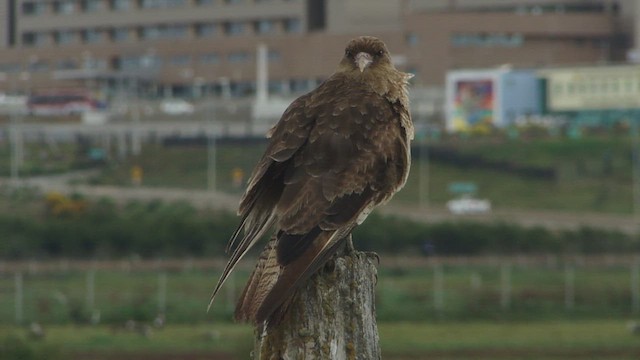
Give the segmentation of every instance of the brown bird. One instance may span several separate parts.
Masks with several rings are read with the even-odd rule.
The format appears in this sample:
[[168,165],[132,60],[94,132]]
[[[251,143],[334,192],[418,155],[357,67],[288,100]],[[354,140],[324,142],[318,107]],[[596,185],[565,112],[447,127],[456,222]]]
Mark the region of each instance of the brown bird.
[[410,166],[410,142],[414,132],[409,110],[407,84],[412,75],[396,70],[384,42],[374,37],[362,36],[350,41],[334,74],[313,91],[298,98],[292,103],[269,133],[270,141],[264,155],[255,168],[239,207],[241,223],[229,242],[228,249],[232,254],[211,297],[211,302],[237,263],[256,242],[270,230],[274,232],[245,288],[236,308],[235,319],[261,324],[265,321],[269,324],[275,323],[283,314],[296,289],[329,260],[355,227],[363,222],[373,208],[388,201],[406,182]]

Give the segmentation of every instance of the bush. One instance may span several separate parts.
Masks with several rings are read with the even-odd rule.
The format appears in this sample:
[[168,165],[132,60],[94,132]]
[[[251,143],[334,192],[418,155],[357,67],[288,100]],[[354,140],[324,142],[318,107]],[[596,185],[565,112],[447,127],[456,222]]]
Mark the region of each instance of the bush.
[[[9,259],[58,257],[85,258],[114,258],[135,255],[147,258],[193,256],[220,256],[229,238],[240,220],[229,212],[199,211],[186,203],[132,202],[120,207],[107,200],[94,201],[74,200],[83,202],[83,210],[63,215],[50,209],[51,202],[60,203],[68,200],[50,196],[45,201],[45,212],[29,216],[0,213],[0,257]],[[389,253],[423,253],[431,255],[475,255],[479,254],[574,253],[590,254],[601,253],[624,253],[640,250],[640,243],[637,237],[618,232],[589,228],[570,231],[555,232],[540,227],[526,228],[504,223],[485,224],[466,222],[424,224],[393,217],[383,217],[374,214],[353,232],[357,249]]]
[[36,344],[29,342],[22,338],[15,335],[9,335],[3,338],[0,338],[0,360],[54,360],[66,358],[58,348],[50,345],[42,344]]

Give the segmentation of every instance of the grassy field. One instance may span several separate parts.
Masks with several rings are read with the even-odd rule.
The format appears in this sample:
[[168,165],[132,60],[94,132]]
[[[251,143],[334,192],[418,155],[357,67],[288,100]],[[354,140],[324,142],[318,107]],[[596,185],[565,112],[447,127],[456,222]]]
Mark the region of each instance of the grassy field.
[[[639,335],[630,332],[625,322],[617,320],[600,320],[596,321],[544,321],[503,323],[497,322],[410,323],[396,322],[379,324],[380,344],[385,359],[565,359],[569,358],[634,359],[640,355]],[[151,329],[144,335],[139,331],[103,326],[53,326],[45,327],[46,337],[41,341],[27,340],[26,330],[13,327],[0,327],[0,338],[24,339],[25,343],[36,347],[48,346],[69,358],[84,359],[108,358],[149,359],[187,359],[196,358],[219,359],[246,359],[252,347],[252,330],[249,326],[238,324],[211,324],[207,325],[172,325],[159,329]],[[0,359],[7,359],[1,355]]]
[[[473,155],[489,161],[501,161],[523,166],[535,166],[554,170],[556,175],[553,179],[543,179],[523,176],[508,172],[472,166],[459,166],[431,157],[429,162],[415,154],[413,168],[405,190],[399,193],[393,202],[413,204],[422,201],[434,205],[442,205],[454,195],[448,192],[450,183],[462,181],[477,183],[479,197],[490,199],[495,207],[619,213],[630,213],[632,209],[631,141],[628,137],[612,133],[590,136],[580,139],[569,139],[561,137],[547,137],[536,139],[507,140],[498,136],[461,139],[449,138],[428,143],[433,147],[452,149],[463,156]],[[103,172],[91,181],[101,184],[131,185],[131,169],[135,164],[143,168],[143,185],[205,189],[208,185],[207,172],[209,162],[207,146],[189,146],[165,147],[159,144],[145,144],[139,156],[119,160],[115,154],[104,164],[93,163],[86,157],[90,145],[85,144],[83,148],[66,144],[30,143],[25,150],[25,163],[21,171],[24,175],[63,171],[90,166],[99,166]],[[265,142],[220,140],[215,150],[216,188],[227,192],[242,192],[242,185],[234,184],[234,173],[241,172],[245,182],[265,147]],[[0,174],[9,174],[9,149],[7,142],[0,144]]]
[[[490,199],[495,207],[520,208],[619,213],[628,213],[632,212],[631,163],[631,147],[629,139],[611,136],[571,140],[557,138],[526,141],[498,141],[487,139],[477,139],[465,141],[444,141],[431,145],[451,148],[463,155],[478,155],[490,161],[505,161],[524,166],[537,166],[553,169],[557,174],[554,179],[533,178],[502,171],[456,165],[436,160],[428,161],[415,157],[412,171],[405,189],[394,198],[394,202],[412,204],[423,201],[433,205],[442,205],[454,195],[448,192],[449,183],[461,181],[477,183],[479,196]],[[94,179],[95,183],[126,185],[130,184],[130,168],[139,164],[144,170],[144,185],[201,188],[207,187],[207,151],[205,147],[171,147],[145,146],[141,155],[121,163],[113,163]],[[240,169],[247,179],[264,148],[264,143],[223,143],[216,148],[216,183],[218,189],[233,192],[241,192],[241,187],[233,185],[233,169]]]
[[[631,279],[640,275],[628,264],[597,265],[555,262],[518,264],[515,259],[487,260],[481,264],[456,264],[434,265],[426,260],[415,259],[417,265],[410,267],[384,261],[379,270],[377,290],[377,311],[379,322],[481,321],[586,320],[633,318],[640,309],[640,291]],[[159,262],[157,270],[133,270],[125,263],[114,262],[109,269],[100,264],[99,270],[39,270],[36,263],[22,273],[21,320],[25,325],[33,321],[45,324],[79,324],[100,323],[121,325],[130,320],[150,324],[159,314],[163,314],[168,324],[200,324],[230,321],[235,301],[244,284],[252,263],[249,259],[229,281],[209,313],[204,312],[213,285],[220,272],[219,268],[190,268],[189,261],[185,260],[170,270],[164,270]],[[0,274],[0,324],[13,324],[16,320],[16,276],[9,272]]]

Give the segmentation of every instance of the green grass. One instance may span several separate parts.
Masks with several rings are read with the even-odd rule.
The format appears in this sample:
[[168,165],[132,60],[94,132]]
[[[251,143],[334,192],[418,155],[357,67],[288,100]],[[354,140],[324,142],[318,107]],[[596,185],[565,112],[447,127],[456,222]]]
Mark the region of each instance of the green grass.
[[413,203],[418,199],[420,176],[428,173],[428,183],[429,203],[434,204],[443,204],[453,196],[447,191],[449,183],[457,181],[472,181],[478,185],[478,196],[490,199],[494,207],[542,209],[554,210],[620,213],[630,213],[632,209],[632,201],[631,145],[628,138],[613,136],[609,137],[595,137],[578,140],[569,140],[560,138],[529,141],[493,141],[478,139],[453,143],[441,143],[440,145],[454,148],[462,154],[480,155],[487,159],[512,162],[523,165],[549,167],[557,170],[558,176],[557,180],[546,180],[520,176],[504,172],[474,168],[464,168],[432,160],[427,171],[421,161],[415,161],[406,188],[395,197],[395,201]]
[[625,322],[621,321],[603,320],[571,322],[562,321],[506,323],[486,322],[470,322],[435,324],[395,323],[381,324],[379,328],[383,353],[391,355],[421,355],[432,353],[443,355],[449,354],[458,358],[479,358],[478,354],[507,353],[513,354],[510,358],[547,358],[554,353],[572,353],[585,354],[603,352],[610,352],[617,355],[611,358],[624,358],[625,352],[640,354],[640,346],[637,335],[630,333]]
[[[640,353],[639,335],[629,332],[626,322],[617,320],[599,320],[595,321],[543,321],[506,323],[494,322],[413,323],[395,322],[379,323],[380,344],[384,358],[396,359],[443,358],[494,358],[498,357],[520,359],[537,359],[565,358],[569,355],[584,355],[588,358],[630,359]],[[105,327],[45,326],[46,335],[44,344],[59,348],[68,354],[77,353],[133,353],[162,354],[223,353],[232,354],[239,359],[247,358],[252,346],[253,332],[250,326],[239,324],[204,324],[200,325],[170,325],[160,329],[154,329],[146,337],[135,331],[130,331],[123,328]],[[23,337],[27,330],[6,326],[0,328],[0,338],[11,335]]]
[[[481,139],[472,139],[468,141],[445,141],[434,145],[452,147],[463,154],[476,154],[492,160],[509,161],[523,165],[548,167],[558,170],[557,180],[536,179],[493,170],[461,167],[435,161],[428,163],[415,158],[407,186],[392,200],[398,204],[416,204],[423,195],[431,205],[443,205],[454,196],[448,192],[449,183],[459,181],[471,181],[478,185],[478,196],[490,199],[495,208],[520,208],[615,213],[628,213],[632,212],[631,161],[631,145],[628,139],[612,135],[611,137],[593,137],[580,140],[570,140],[558,138],[516,142]],[[177,147],[169,148],[153,145],[144,146],[142,153],[121,163],[113,163],[94,179],[95,183],[106,184],[129,185],[131,167],[139,164],[144,170],[144,186],[167,186],[204,189],[207,185],[207,147]],[[216,152],[216,183],[219,190],[239,193],[243,189],[232,184],[233,169],[240,168],[247,179],[264,148],[264,144],[227,144],[218,145]],[[420,192],[420,177],[428,174],[428,196]]]
[[[639,317],[632,312],[630,287],[631,271],[621,264],[575,266],[575,307],[565,309],[565,267],[549,261],[518,266],[517,261],[492,261],[442,265],[444,306],[440,312],[434,306],[434,269],[431,262],[425,260],[422,265],[406,266],[402,258],[383,264],[388,258],[382,257],[383,265],[379,267],[376,304],[381,344],[385,359],[492,359],[499,358],[522,359],[560,359],[571,358],[634,359],[640,354],[639,336],[628,331],[628,322]],[[99,358],[99,354],[156,354],[161,359],[166,354],[225,354],[244,359],[252,346],[252,330],[249,326],[230,323],[233,304],[248,274],[248,261],[226,285],[209,314],[205,312],[208,297],[220,269],[202,270],[190,268],[188,261],[172,261],[173,271],[127,270],[127,262],[114,262],[109,269],[95,269],[94,309],[100,312],[101,324],[89,326],[91,314],[87,304],[87,272],[72,270],[43,271],[36,266],[24,273],[24,324],[42,323],[47,334],[45,341],[24,340],[41,348],[58,349],[66,354],[85,354],[85,358]],[[11,336],[26,337],[26,328],[14,326],[14,277],[6,274],[0,277],[0,340]],[[158,307],[159,278],[166,273],[166,327],[158,330],[152,326]],[[511,279],[511,305],[506,310],[500,303],[503,266],[509,266]],[[150,336],[142,336],[140,326],[151,326]],[[125,324],[131,320],[136,321],[136,329],[128,331]]]
[[[612,133],[573,140],[558,137],[528,140],[509,141],[498,137],[440,140],[429,145],[452,148],[462,154],[479,155],[489,160],[514,162],[520,165],[554,168],[559,176],[554,180],[543,180],[492,170],[454,166],[431,159],[428,165],[416,157],[406,188],[393,199],[398,204],[416,204],[422,195],[432,205],[444,205],[453,195],[448,192],[449,183],[459,181],[471,181],[478,185],[478,196],[490,199],[495,208],[520,208],[629,214],[632,210],[631,140],[627,137]],[[96,184],[131,185],[131,168],[137,164],[143,168],[143,185],[148,186],[205,189],[208,185],[207,171],[209,162],[206,146],[163,147],[157,144],[145,144],[140,155],[121,160],[113,153],[109,163],[103,166],[101,174],[91,181]],[[242,192],[242,186],[233,183],[233,174],[237,169],[241,170],[246,182],[265,147],[265,143],[247,143],[221,142],[216,146],[215,167],[216,189],[234,193]],[[69,144],[54,145],[42,143],[28,145],[25,150],[25,164],[21,171],[22,175],[64,171],[88,165],[86,155],[76,146]],[[9,149],[7,143],[0,145],[0,174],[9,174]],[[426,193],[419,190],[420,176],[428,175],[428,188]]]
[[[172,147],[166,148],[161,146],[149,145],[144,147],[142,152],[139,156],[131,157],[121,163],[113,163],[103,171],[101,175],[92,181],[98,184],[113,184],[123,186],[131,186],[131,168],[136,165],[143,167],[143,182],[144,186],[169,187],[178,187],[196,189],[206,189],[208,185],[208,169],[209,159],[206,147]],[[248,178],[264,149],[264,144],[253,145],[230,144],[217,146],[215,161],[215,180],[217,189],[237,193],[243,191],[242,186],[233,185],[233,174],[235,169],[240,169],[244,175],[244,182]]]
[[[566,307],[565,281],[566,275],[564,267],[547,265],[510,266],[510,283],[509,304],[503,304],[503,268],[499,264],[471,265],[447,265],[442,268],[442,295],[445,304],[441,309],[436,306],[434,295],[437,291],[433,268],[426,262],[420,267],[382,266],[379,271],[376,302],[378,318],[381,322],[464,321],[469,320],[504,321],[625,319],[633,315],[630,268],[622,266],[575,267],[573,307]],[[130,271],[115,262],[110,270],[95,270],[93,297],[88,290],[88,273],[79,271],[48,271],[23,274],[24,323],[35,321],[45,324],[87,324],[98,315],[101,323],[122,324],[129,320],[150,323],[163,310],[169,324],[193,324],[230,321],[235,302],[247,278],[250,260],[243,263],[226,285],[209,313],[205,313],[210,292],[222,269],[206,271],[188,268],[186,260],[184,270],[163,272],[155,271]],[[13,276],[3,274],[0,278],[0,324],[10,324],[15,322],[15,281]],[[166,293],[159,292],[162,275],[166,273]]]
[[[47,143],[42,141],[38,143],[25,143],[23,151],[23,161],[22,165],[19,169],[19,175],[24,176],[63,172],[71,170],[80,165],[80,159],[73,144],[61,144]],[[3,141],[0,145],[0,176],[9,176],[11,171],[11,150],[9,141]]]

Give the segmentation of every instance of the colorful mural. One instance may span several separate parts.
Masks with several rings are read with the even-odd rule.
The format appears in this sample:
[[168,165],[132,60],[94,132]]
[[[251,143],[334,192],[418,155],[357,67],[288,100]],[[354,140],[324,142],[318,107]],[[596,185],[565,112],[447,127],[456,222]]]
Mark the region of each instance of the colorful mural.
[[453,131],[465,131],[484,125],[492,125],[494,122],[494,116],[493,112],[494,106],[494,81],[490,79],[479,79],[475,80],[461,80],[455,82],[453,109]]

